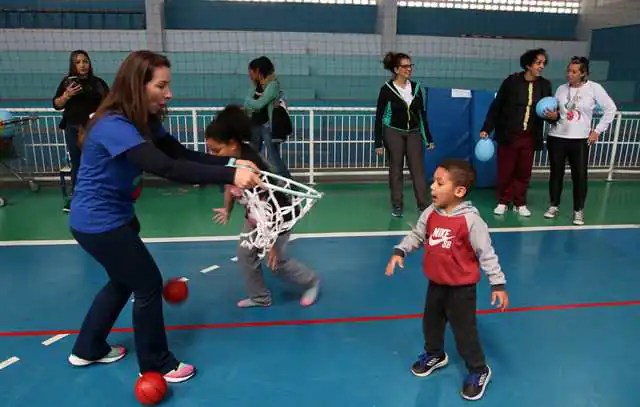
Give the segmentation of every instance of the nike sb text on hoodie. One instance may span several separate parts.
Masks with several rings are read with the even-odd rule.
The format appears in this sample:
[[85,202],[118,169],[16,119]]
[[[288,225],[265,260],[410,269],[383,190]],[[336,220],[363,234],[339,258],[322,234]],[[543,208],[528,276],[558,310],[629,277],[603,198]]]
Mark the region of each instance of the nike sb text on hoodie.
[[484,269],[490,284],[496,288],[503,286],[506,282],[505,276],[501,269],[489,235],[488,227],[479,214],[478,210],[469,202],[464,202],[459,205],[449,214],[436,208],[432,205],[423,212],[414,228],[395,248],[395,254],[403,256],[424,245],[423,270],[428,279],[438,284],[454,286],[472,284],[477,283],[480,279],[480,268]]

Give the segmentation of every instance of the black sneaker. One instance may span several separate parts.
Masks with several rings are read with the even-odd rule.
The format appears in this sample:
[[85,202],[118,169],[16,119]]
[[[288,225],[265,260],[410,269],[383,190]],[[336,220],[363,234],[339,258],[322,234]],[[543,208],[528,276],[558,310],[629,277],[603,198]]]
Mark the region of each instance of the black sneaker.
[[486,387],[489,382],[491,378],[491,370],[488,365],[485,372],[479,373],[469,373],[466,377],[464,381],[462,390],[461,394],[464,399],[469,400],[478,400],[483,397]]
[[422,377],[427,376],[437,369],[446,366],[448,363],[448,356],[446,353],[442,356],[433,356],[426,353],[424,353],[419,356],[419,358],[413,365],[411,369],[412,373],[417,376]]
[[394,207],[392,211],[392,216],[395,217],[402,217],[403,215],[403,209],[400,207]]

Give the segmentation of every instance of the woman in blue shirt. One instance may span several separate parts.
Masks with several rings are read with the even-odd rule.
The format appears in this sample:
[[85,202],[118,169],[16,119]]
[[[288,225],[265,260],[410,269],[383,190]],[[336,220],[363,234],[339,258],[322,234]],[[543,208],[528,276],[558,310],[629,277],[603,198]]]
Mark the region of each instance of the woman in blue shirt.
[[[141,373],[152,371],[161,373],[167,382],[174,383],[186,381],[195,374],[195,367],[181,362],[168,350],[162,307],[163,280],[157,265],[139,236],[140,227],[134,211],[134,203],[140,192],[140,181],[143,171],[174,181],[191,184],[232,184],[240,188],[250,188],[259,183],[259,176],[251,169],[234,167],[229,159],[188,150],[169,134],[162,125],[162,119],[171,96],[169,84],[171,79],[170,63],[164,56],[148,51],[137,51],[130,54],[120,66],[111,90],[89,123],[87,133],[80,136],[83,151],[71,209],[70,229],[78,244],[105,268],[110,280],[97,295],[84,321],[68,361],[75,366],[83,366],[95,363],[110,363],[122,359],[126,353],[125,347],[109,345],[105,340],[132,293],[135,297],[133,316],[138,363]],[[237,164],[257,169],[254,164],[238,160]]]

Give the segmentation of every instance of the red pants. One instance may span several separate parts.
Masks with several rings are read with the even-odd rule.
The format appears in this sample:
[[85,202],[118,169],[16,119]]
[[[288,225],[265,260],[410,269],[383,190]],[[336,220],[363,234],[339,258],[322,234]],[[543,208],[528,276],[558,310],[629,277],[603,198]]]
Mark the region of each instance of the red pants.
[[534,151],[533,148],[533,136],[527,133],[513,135],[512,143],[506,146],[499,145],[497,152],[498,173],[497,176],[497,197],[498,203],[508,205],[513,202],[515,206],[521,206],[526,205],[526,196],[531,177],[532,171]]

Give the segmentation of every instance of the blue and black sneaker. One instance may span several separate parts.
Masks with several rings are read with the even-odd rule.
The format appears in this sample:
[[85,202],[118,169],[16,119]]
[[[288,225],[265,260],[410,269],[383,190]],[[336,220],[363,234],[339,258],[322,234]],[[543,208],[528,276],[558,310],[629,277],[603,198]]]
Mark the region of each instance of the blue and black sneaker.
[[427,353],[422,353],[419,357],[417,361],[412,366],[411,370],[414,375],[422,377],[427,376],[437,369],[446,366],[448,363],[448,356],[446,353],[441,356],[437,356],[431,355]]
[[491,378],[491,370],[489,366],[487,366],[485,372],[475,373],[469,373],[466,377],[464,381],[463,386],[461,393],[462,397],[467,400],[478,400],[482,398],[484,394],[486,387],[489,382]]

